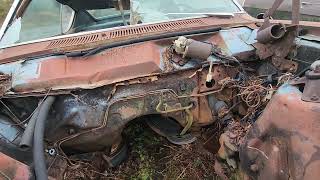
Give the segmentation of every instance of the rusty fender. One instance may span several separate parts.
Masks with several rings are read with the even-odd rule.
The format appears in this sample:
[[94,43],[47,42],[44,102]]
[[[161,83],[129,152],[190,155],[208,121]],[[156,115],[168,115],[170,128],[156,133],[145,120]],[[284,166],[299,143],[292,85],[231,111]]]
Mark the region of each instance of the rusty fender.
[[14,159],[13,159],[6,155],[2,153],[0,153],[0,179],[10,179],[23,180],[27,180],[31,178],[31,172],[28,166]]
[[[205,83],[206,75],[209,69],[203,69],[202,71],[192,70],[150,78],[141,78],[124,82],[113,86],[104,87],[96,90],[84,91],[80,95],[75,97],[68,95],[59,98],[56,103],[56,108],[60,118],[59,123],[54,120],[50,120],[52,128],[48,129],[47,134],[51,142],[59,142],[58,144],[65,147],[71,147],[80,151],[96,151],[101,149],[107,145],[111,145],[120,140],[122,131],[129,122],[143,116],[159,114],[163,116],[175,119],[185,128],[184,133],[192,126],[202,126],[210,124],[217,120],[216,113],[209,104],[208,97],[214,95],[210,92],[220,91],[222,88],[219,82],[224,79],[230,77],[234,77],[237,72],[235,68],[225,67],[222,65],[215,65],[212,72],[214,81],[212,87],[206,87]],[[89,143],[96,144],[91,146],[84,146]],[[227,99],[228,93],[222,93]]]
[[297,87],[291,85],[285,84],[278,91],[268,105],[262,115],[257,121],[246,137],[246,142],[240,147],[240,154],[241,166],[246,173],[254,179],[264,180],[265,179],[293,179],[314,180],[319,179],[320,175],[320,103],[306,102],[301,100],[302,94]]

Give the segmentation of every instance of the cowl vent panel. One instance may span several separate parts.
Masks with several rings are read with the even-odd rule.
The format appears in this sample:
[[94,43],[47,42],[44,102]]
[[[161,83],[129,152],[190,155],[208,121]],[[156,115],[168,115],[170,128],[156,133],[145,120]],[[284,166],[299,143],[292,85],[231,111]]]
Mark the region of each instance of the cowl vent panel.
[[183,21],[171,22],[159,24],[150,25],[146,26],[129,28],[116,30],[110,32],[110,37],[113,38],[120,38],[135,35],[146,34],[158,32],[164,32],[173,30],[177,29],[194,27],[197,26],[202,26],[206,24],[201,20],[199,19],[194,19],[192,20],[187,20]]
[[82,44],[95,42],[100,40],[105,39],[101,34],[91,34],[93,35],[89,35],[77,37],[68,38],[59,40],[52,41],[47,47],[47,49],[58,48],[62,47],[60,48],[76,45],[80,45]]
[[202,26],[208,25],[205,23],[200,19],[192,19],[190,20],[184,20],[180,21],[163,23],[159,24],[148,25],[137,27],[129,27],[98,33],[82,36],[68,38],[56,40],[52,41],[47,47],[47,49],[61,48],[78,45],[82,45],[90,43],[97,43],[95,42],[111,39],[117,39],[140,35],[159,33],[163,32],[167,32],[178,29],[183,29]]

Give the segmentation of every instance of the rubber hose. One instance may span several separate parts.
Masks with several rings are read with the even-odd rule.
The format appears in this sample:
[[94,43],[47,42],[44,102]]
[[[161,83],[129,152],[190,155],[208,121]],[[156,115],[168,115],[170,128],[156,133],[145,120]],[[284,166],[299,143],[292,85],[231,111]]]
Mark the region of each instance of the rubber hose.
[[56,97],[50,96],[45,99],[45,100],[42,104],[39,110],[39,112],[35,127],[34,135],[33,154],[34,165],[36,177],[37,180],[47,180],[48,178],[46,164],[44,149],[44,138],[45,122],[47,118],[50,109]]
[[34,131],[35,127],[39,112],[39,108],[37,108],[29,121],[29,122],[23,134],[19,145],[21,149],[26,150],[30,149],[32,147],[33,143]]

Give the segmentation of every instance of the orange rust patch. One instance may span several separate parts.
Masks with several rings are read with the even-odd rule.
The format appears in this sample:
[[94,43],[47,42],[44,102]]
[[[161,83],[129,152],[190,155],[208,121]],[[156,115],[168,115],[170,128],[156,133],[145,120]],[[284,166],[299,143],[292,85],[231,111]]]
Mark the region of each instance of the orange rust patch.
[[[150,42],[146,43],[116,48],[110,50],[88,58],[72,58],[62,57],[50,59],[42,62],[38,69],[39,77],[30,81],[28,86],[32,85],[34,89],[39,88],[41,89],[55,87],[63,88],[64,87],[71,87],[75,85],[79,86],[83,85],[87,87],[95,87],[95,85],[110,84],[124,80],[136,78],[138,77],[161,72],[160,65],[160,54],[159,47],[153,43]],[[27,90],[19,87],[15,91],[22,91]]]
[[122,118],[125,119],[129,119],[138,115],[139,114],[141,113],[135,108],[125,106],[121,106],[123,107],[119,108],[119,113],[120,113]]
[[17,161],[2,153],[0,153],[0,171],[1,171],[0,175],[0,179],[11,179],[24,180],[28,180],[30,177],[31,176],[30,171],[27,165],[24,164]]

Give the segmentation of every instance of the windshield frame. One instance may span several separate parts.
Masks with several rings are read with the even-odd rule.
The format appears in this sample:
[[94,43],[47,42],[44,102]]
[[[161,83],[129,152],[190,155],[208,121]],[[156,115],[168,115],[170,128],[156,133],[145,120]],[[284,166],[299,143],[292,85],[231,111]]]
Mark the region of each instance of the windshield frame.
[[15,13],[19,7],[20,1],[24,1],[22,0],[14,0],[6,17],[0,29],[0,41],[1,41],[11,21],[14,16]]
[[[210,16],[205,15],[200,15],[198,16],[188,17],[184,18],[176,19],[161,21],[157,21],[150,23],[131,25],[119,27],[115,27],[103,29],[95,30],[90,31],[80,32],[64,35],[59,35],[51,37],[28,41],[9,45],[1,46],[0,45],[0,50],[3,49],[29,44],[47,41],[78,36],[90,34],[95,33],[103,32],[107,30],[111,30],[122,29],[128,27],[137,27],[145,25],[150,25],[160,23],[175,21],[200,18],[208,17]],[[27,0],[14,0],[14,1],[10,9],[2,26],[0,30],[0,41],[1,41],[9,26],[15,16],[16,11],[19,9],[21,2],[25,1]],[[246,13],[246,12],[242,6],[241,6],[237,0],[230,0],[238,7],[239,11],[234,13],[235,14],[241,14]]]

